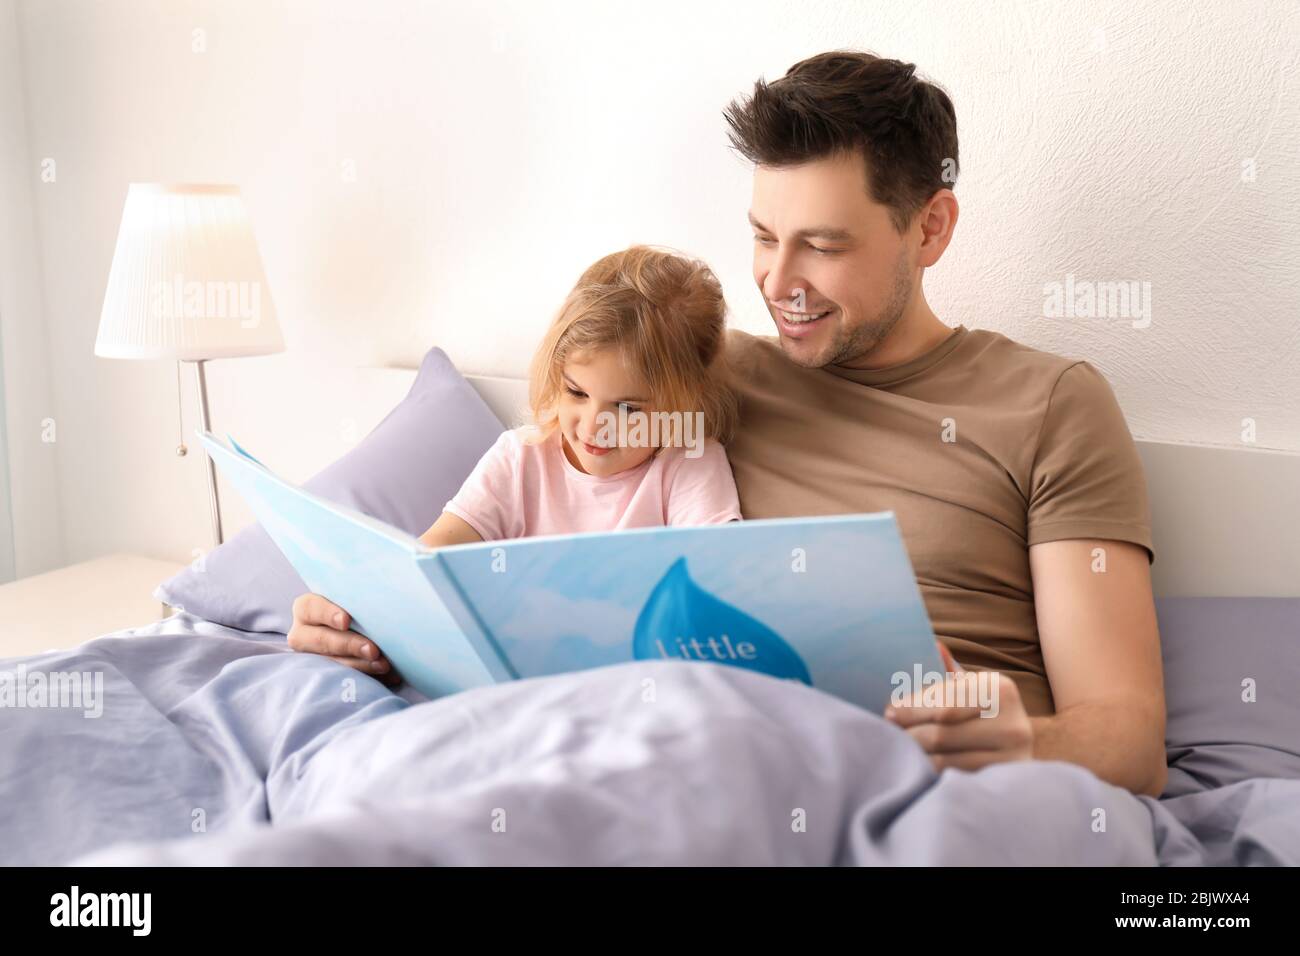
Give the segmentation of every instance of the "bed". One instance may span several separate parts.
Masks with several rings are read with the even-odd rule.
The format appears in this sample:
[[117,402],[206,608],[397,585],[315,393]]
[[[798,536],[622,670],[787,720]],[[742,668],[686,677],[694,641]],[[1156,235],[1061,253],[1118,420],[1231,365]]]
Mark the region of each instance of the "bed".
[[[190,607],[65,648],[3,660],[0,675],[83,680],[81,696],[59,706],[11,706],[2,711],[0,860],[7,864],[172,865],[480,864],[969,865],[1300,865],[1300,601],[1300,455],[1140,443],[1151,489],[1158,559],[1154,569],[1165,655],[1170,783],[1161,799],[1132,795],[1067,762],[1028,762],[937,774],[908,735],[880,718],[807,687],[732,668],[668,661],[642,662],[479,689],[430,702],[408,688],[395,692],[323,658],[292,653],[268,618],[246,618],[247,628],[212,619]],[[388,424],[393,396],[414,395],[419,369],[377,369],[341,398],[365,422],[365,402]],[[519,419],[524,382],[469,376],[466,383],[501,423]],[[247,526],[248,514],[229,492],[222,503],[230,527]],[[642,693],[648,679],[658,688],[652,702]]]

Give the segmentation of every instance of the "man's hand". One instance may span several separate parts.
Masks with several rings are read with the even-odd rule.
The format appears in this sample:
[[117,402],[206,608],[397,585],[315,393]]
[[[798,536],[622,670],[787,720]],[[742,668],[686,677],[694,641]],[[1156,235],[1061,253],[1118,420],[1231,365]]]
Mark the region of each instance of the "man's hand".
[[[940,652],[949,671],[942,686],[935,684],[929,690],[917,689],[899,706],[886,707],[884,716],[908,732],[930,756],[935,769],[940,772],[947,767],[965,770],[975,770],[992,763],[1031,759],[1033,755],[1033,728],[1015,682],[999,672],[964,672],[941,643]],[[979,694],[980,684],[987,693]],[[944,701],[954,701],[952,706],[945,705]]]
[[287,636],[289,647],[295,651],[319,654],[368,674],[390,686],[401,683],[401,678],[373,642],[350,629],[351,619],[347,612],[320,595],[307,592],[295,599],[293,606],[293,624]]

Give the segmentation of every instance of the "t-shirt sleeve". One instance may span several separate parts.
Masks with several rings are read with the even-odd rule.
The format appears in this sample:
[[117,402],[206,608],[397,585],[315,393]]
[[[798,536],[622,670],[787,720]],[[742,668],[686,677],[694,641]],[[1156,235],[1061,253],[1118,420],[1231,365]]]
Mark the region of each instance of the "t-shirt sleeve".
[[1107,380],[1088,362],[1077,362],[1060,375],[1049,399],[1040,433],[1031,474],[1027,524],[1029,545],[1064,539],[1090,538],[1119,540],[1137,544],[1147,549],[1150,562],[1154,560],[1147,489],[1142,463],[1120,407]]
[[520,438],[513,431],[504,431],[478,462],[459,490],[442,509],[456,515],[469,524],[486,541],[503,540],[521,536],[521,493],[518,483]]
[[725,523],[734,520],[741,520],[737,490],[724,448],[714,440],[703,443],[702,452],[697,458],[683,456],[670,485],[666,506],[667,524],[671,526],[693,526]]

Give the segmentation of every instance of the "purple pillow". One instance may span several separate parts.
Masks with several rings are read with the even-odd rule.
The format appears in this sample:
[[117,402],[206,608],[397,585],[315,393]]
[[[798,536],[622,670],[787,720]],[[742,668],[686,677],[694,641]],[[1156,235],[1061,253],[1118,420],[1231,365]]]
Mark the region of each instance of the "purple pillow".
[[[355,448],[303,484],[304,488],[332,501],[346,504],[416,536],[426,531],[505,427],[439,347],[426,353],[411,391]],[[203,571],[188,567],[154,589],[155,599],[214,622],[242,630],[286,633],[292,624],[292,601],[309,589],[259,524],[252,524],[206,555]]]
[[1177,796],[1260,777],[1300,779],[1300,600],[1293,598],[1188,598],[1162,598],[1157,601],[1167,708],[1166,741],[1169,775],[1162,797]]

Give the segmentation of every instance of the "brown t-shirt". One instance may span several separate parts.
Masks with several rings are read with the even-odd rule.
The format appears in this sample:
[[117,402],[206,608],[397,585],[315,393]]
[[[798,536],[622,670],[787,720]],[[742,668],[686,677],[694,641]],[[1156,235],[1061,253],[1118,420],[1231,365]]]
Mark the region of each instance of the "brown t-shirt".
[[727,448],[745,518],[892,511],[896,516],[934,629],[963,668],[1001,670],[1016,681],[1030,715],[1049,715],[1055,710],[1039,644],[1028,548],[1037,543],[1070,538],[1112,539],[1140,544],[1153,556],[1145,476],[1132,437],[1108,383],[1092,365],[1025,347],[997,333],[958,326],[944,342],[914,360],[885,369],[803,368],[786,359],[776,339],[728,330],[728,355],[741,401],[740,428]]

